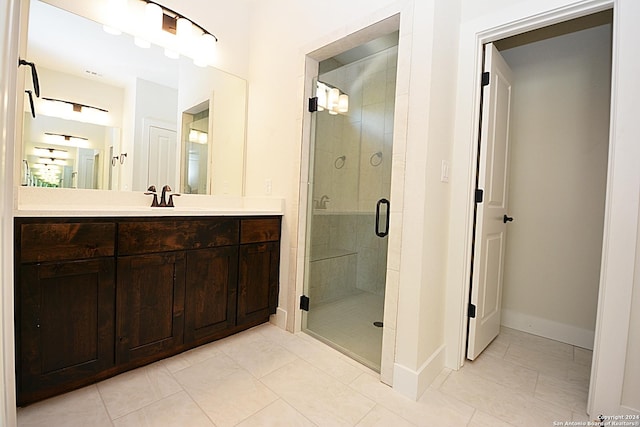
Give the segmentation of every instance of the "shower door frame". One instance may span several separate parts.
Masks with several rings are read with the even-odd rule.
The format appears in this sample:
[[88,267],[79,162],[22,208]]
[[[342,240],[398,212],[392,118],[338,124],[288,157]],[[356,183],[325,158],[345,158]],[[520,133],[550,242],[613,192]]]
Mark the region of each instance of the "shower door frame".
[[[356,29],[341,38],[336,38],[321,47],[306,54],[304,68],[304,114],[302,118],[302,143],[300,173],[300,191],[299,198],[297,247],[295,251],[295,293],[291,296],[296,299],[293,324],[294,333],[302,331],[304,318],[298,304],[307,286],[305,273],[308,267],[307,246],[307,215],[312,203],[310,199],[310,176],[313,170],[309,159],[313,151],[312,136],[315,126],[307,109],[307,100],[313,96],[315,81],[319,73],[319,62],[384,35],[400,29],[401,17],[400,10],[363,28]],[[399,263],[400,251],[391,249],[400,247],[401,237],[400,233],[392,233],[389,237],[384,309],[384,316],[387,322],[383,328],[383,336],[380,372],[380,380],[388,385],[393,386],[396,338],[395,320],[398,309],[397,303],[399,291],[398,271],[390,271],[389,262]],[[398,123],[398,109],[407,108],[408,100],[399,98],[397,89],[400,83],[409,80],[408,68],[401,72],[399,68],[396,80],[396,93],[394,119],[393,158],[404,159],[406,151],[406,139],[402,138],[398,139],[396,135],[406,133],[407,123]],[[404,190],[404,180],[400,179],[405,170],[396,169],[396,164],[392,162],[391,194],[401,194]],[[402,208],[391,210],[391,230],[400,230],[402,226]],[[404,41],[401,37],[398,43],[399,52]],[[389,281],[390,274],[394,275],[395,280]]]

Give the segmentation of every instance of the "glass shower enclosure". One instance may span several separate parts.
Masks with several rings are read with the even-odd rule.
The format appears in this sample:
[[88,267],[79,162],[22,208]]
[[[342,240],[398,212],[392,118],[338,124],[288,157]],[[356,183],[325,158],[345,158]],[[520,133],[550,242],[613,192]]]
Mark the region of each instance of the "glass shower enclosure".
[[303,330],[375,370],[380,371],[388,238],[394,110],[398,36],[396,32],[321,62],[315,88],[315,102],[317,110],[312,116],[312,134],[310,152],[310,188],[307,212],[307,239],[305,259],[305,295],[308,299],[309,310],[303,314]]

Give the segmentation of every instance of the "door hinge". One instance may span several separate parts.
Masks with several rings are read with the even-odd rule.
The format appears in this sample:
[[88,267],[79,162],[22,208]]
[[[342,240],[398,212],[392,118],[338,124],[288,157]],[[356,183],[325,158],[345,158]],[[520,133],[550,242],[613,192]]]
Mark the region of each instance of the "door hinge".
[[475,318],[476,316],[476,306],[473,304],[469,304],[468,311],[468,317],[471,318]]
[[308,297],[305,295],[301,295],[300,300],[300,309],[304,310],[305,311],[309,311],[309,297]]
[[484,193],[482,189],[476,189],[475,194],[475,203],[482,203],[483,201],[483,193]]
[[489,85],[490,81],[490,73],[488,72],[483,72],[482,75],[482,87]]
[[318,97],[311,97],[313,98],[309,98],[308,111],[310,112],[314,112],[318,111]]

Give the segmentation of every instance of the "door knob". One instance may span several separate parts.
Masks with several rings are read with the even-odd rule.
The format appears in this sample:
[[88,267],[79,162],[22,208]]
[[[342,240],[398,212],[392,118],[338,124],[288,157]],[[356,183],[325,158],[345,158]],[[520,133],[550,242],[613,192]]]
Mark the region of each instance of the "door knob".
[[515,219],[512,217],[510,217],[505,214],[504,213],[503,219],[503,223],[511,222]]

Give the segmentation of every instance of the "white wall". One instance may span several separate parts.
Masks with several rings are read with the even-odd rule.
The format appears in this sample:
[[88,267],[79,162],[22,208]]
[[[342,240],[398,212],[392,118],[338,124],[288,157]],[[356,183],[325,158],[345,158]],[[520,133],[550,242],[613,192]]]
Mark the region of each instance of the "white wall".
[[611,56],[611,25],[604,25],[508,49],[500,52],[513,71],[514,83],[511,116],[509,215],[516,219],[508,227],[504,272],[502,325],[587,348],[592,348],[595,328],[604,217],[609,127]]
[[0,320],[0,426],[16,426],[15,397],[15,383],[13,307],[13,181],[14,146],[13,141],[15,136],[16,106],[14,94],[16,89],[17,70],[15,66],[18,58],[17,45],[10,42],[17,37],[19,18],[17,14],[18,5],[12,0],[0,0],[0,67],[3,71],[0,83],[0,116],[0,180],[2,184],[0,188],[0,311],[1,315]]

